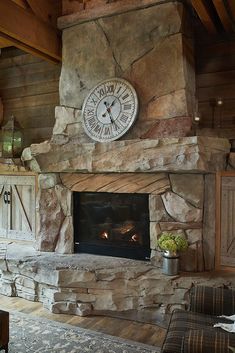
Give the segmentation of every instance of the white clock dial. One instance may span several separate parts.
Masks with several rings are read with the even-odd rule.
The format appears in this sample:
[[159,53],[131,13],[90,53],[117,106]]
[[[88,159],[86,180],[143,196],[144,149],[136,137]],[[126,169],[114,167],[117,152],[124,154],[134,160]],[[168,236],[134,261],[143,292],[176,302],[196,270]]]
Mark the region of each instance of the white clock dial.
[[82,110],[83,126],[85,131],[89,137],[96,141],[101,142],[112,141],[117,139],[124,135],[130,128],[133,124],[137,116],[138,110],[138,101],[136,92],[130,83],[124,79],[116,78],[103,81],[94,87],[90,92],[84,102]]

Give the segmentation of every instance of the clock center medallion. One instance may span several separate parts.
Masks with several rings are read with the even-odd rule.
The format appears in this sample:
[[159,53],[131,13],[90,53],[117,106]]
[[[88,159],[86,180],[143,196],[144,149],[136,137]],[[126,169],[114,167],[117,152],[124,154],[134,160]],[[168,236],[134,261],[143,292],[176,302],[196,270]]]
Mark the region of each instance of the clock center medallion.
[[114,122],[118,117],[121,111],[121,105],[117,97],[113,96],[107,96],[102,99],[98,104],[97,109],[97,119],[103,124],[109,124]]

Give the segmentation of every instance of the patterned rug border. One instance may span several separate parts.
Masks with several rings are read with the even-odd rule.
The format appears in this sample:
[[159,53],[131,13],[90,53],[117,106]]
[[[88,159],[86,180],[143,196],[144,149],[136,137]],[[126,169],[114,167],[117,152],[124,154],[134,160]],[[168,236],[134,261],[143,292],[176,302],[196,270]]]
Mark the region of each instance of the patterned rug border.
[[46,323],[50,323],[50,325],[55,327],[62,328],[74,331],[74,332],[88,334],[97,338],[111,340],[115,343],[125,344],[126,345],[131,347],[129,348],[142,348],[148,350],[150,350],[150,353],[160,353],[161,348],[158,346],[154,346],[119,337],[103,333],[89,329],[84,328],[76,326],[69,324],[63,323],[39,316],[37,316],[16,311],[17,310],[13,310],[9,311],[11,321],[11,315],[21,317],[26,319],[28,318],[32,320],[36,320],[36,322],[41,324]]

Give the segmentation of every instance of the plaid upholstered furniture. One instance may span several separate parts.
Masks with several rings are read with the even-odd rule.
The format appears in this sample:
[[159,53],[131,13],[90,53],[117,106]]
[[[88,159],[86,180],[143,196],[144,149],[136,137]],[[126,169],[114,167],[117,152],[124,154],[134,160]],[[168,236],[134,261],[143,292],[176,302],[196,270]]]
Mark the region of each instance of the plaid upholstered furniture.
[[161,353],[231,353],[228,347],[230,346],[235,347],[235,333],[229,333],[219,328],[213,328],[213,325],[218,322],[232,323],[225,319],[218,318],[217,315],[231,315],[235,314],[235,291],[227,289],[198,286],[199,287],[193,287],[190,292],[190,311],[176,310],[172,314],[165,340]]
[[9,313],[5,311],[1,310],[0,311],[0,350],[5,350],[5,353],[8,353],[9,334]]

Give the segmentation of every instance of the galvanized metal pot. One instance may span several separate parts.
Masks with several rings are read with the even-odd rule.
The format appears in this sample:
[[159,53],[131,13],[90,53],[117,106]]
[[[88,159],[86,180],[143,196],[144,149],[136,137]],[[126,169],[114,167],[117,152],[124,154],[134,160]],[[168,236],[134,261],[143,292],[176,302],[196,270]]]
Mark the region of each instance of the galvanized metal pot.
[[176,252],[164,251],[163,254],[163,263],[162,272],[163,274],[171,276],[176,275],[179,273],[179,254]]

